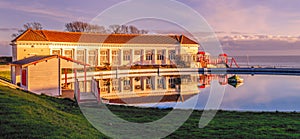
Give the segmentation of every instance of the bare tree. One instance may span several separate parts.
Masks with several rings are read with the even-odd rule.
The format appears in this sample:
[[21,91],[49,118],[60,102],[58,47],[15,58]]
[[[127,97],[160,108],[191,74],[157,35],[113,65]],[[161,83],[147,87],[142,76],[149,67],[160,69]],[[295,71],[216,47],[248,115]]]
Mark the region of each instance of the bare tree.
[[136,27],[131,25],[132,26],[128,26],[128,32],[131,34],[140,34],[140,30]]
[[121,26],[119,25],[110,25],[109,27],[109,31],[114,34],[116,34],[120,33],[120,30]]
[[79,21],[74,21],[76,22],[71,22],[66,24],[65,26],[67,31],[72,32],[86,32],[101,33],[106,33],[106,31],[105,27],[97,25],[87,23]]
[[110,25],[108,31],[109,29],[110,33],[115,34],[146,34],[149,32],[145,30],[141,30],[134,26],[130,25],[131,26],[123,25]]
[[23,26],[23,28],[18,30],[18,33],[16,33],[12,34],[13,39],[14,38],[18,36],[24,32],[29,29],[35,30],[39,30],[43,29],[42,24],[38,22],[32,22],[28,23],[25,23]]
[[148,34],[149,32],[150,31],[144,30],[140,30],[140,34]]
[[87,30],[87,32],[102,33],[106,33],[107,32],[104,26],[94,25],[88,25]]

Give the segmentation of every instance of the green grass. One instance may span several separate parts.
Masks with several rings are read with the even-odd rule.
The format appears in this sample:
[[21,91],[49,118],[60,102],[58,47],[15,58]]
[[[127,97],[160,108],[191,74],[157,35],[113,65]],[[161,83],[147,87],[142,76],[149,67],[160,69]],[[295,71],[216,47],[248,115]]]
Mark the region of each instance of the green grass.
[[7,81],[11,81],[11,72],[9,71],[0,71],[0,79],[3,79]]
[[[67,99],[61,99],[44,96],[39,96],[8,88],[0,85],[0,123],[1,121],[0,134],[1,138],[85,138],[106,138],[106,136],[99,132],[90,124],[88,122],[81,113],[77,104],[71,100]],[[166,138],[300,138],[300,113],[290,112],[292,113],[270,112],[241,112],[219,111],[214,119],[203,129],[198,128],[198,123],[202,113],[201,111],[194,111],[189,119],[175,132]],[[156,120],[167,114],[171,110],[162,110],[151,108],[138,108],[122,106],[108,106],[110,110],[117,115],[129,121],[142,123]]]
[[106,137],[99,132],[89,124],[87,120],[84,118],[75,102],[68,99],[58,99],[45,96],[39,96],[23,92],[24,91],[14,90],[6,87],[0,86],[0,113],[1,125],[0,129],[1,133],[1,137],[8,138],[64,138],[93,138]]

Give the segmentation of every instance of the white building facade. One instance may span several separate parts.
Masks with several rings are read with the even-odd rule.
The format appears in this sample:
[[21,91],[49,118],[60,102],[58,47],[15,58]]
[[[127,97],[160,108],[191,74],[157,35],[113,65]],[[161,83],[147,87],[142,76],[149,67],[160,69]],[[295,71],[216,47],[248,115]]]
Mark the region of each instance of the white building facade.
[[168,65],[173,63],[176,57],[180,55],[182,61],[188,62],[190,67],[195,67],[196,60],[196,56],[199,46],[196,42],[183,35],[137,35],[115,34],[105,35],[101,34],[79,33],[64,32],[41,30],[27,30],[27,31],[14,40],[12,41],[13,51],[13,61],[18,60],[35,55],[60,55],[68,57],[81,62],[86,63],[92,66],[102,66],[106,65],[115,66],[142,65]]

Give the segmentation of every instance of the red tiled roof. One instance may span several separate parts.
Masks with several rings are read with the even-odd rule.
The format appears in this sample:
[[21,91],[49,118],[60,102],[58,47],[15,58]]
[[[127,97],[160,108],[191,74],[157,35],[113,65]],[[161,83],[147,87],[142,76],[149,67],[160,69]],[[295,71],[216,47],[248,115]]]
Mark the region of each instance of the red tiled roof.
[[46,37],[42,35],[33,30],[30,29],[26,31],[13,40],[12,42],[21,40],[26,41],[49,41],[45,38]]
[[12,41],[39,41],[60,42],[73,42],[94,43],[111,43],[122,44],[126,43],[133,44],[179,44],[177,43],[184,44],[197,44],[196,42],[187,37],[183,35],[151,35],[129,34],[99,34],[91,33],[69,32],[61,32],[57,31],[41,30],[28,30]]

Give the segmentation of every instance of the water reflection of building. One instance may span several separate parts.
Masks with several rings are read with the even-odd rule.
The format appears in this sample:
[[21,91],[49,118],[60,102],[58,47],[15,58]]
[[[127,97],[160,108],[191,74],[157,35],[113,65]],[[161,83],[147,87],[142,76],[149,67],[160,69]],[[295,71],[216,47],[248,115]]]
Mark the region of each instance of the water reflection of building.
[[143,99],[145,97],[149,99],[150,102],[153,98],[158,97],[164,97],[163,101],[184,101],[183,96],[189,96],[194,95],[198,93],[197,83],[198,79],[198,75],[186,75],[182,76],[176,75],[178,76],[145,76],[125,77],[114,79],[116,78],[102,79],[99,80],[99,88],[102,99],[112,100],[116,100],[122,98],[122,99],[135,98]]
[[236,75],[234,75],[230,77],[227,77],[230,75],[224,74],[203,74],[199,75],[199,88],[206,88],[210,86],[212,81],[212,80],[216,80],[218,81],[220,85],[226,85],[228,84],[236,88],[242,85],[243,83],[243,79]]
[[195,74],[177,75],[151,76],[132,76],[116,78],[101,78],[97,80],[96,79],[92,80],[97,84],[99,96],[103,100],[108,103],[130,104],[145,103],[172,102],[183,102],[196,95],[200,93],[201,89],[206,88],[210,86],[213,80],[217,80],[220,85],[228,85],[228,75],[224,74],[220,75],[214,74],[202,74],[200,75],[196,73]]

